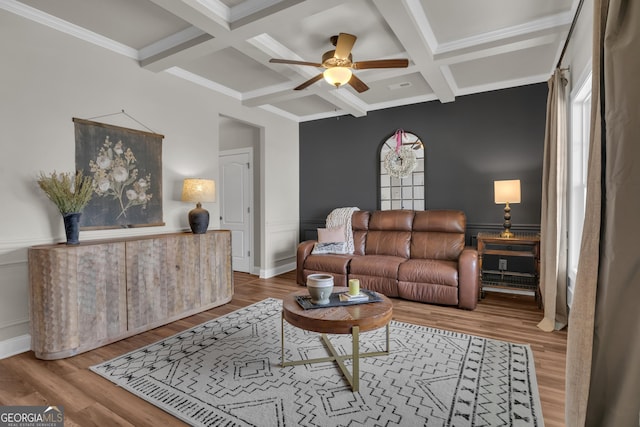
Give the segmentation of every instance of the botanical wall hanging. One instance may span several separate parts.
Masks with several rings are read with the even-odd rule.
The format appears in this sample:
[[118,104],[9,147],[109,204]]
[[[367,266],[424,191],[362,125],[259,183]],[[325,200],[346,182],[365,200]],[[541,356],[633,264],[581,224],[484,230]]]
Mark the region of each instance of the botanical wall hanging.
[[86,229],[155,226],[164,225],[162,209],[162,141],[164,135],[74,118],[75,134],[76,169],[88,171],[94,180],[94,196],[85,209],[80,222],[81,228]]

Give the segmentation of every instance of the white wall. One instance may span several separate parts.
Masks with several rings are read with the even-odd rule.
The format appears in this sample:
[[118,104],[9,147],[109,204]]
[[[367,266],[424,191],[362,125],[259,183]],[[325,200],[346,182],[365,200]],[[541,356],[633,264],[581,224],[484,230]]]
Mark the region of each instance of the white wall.
[[[182,178],[189,176],[202,176],[218,179],[219,115],[236,118],[262,129],[261,208],[261,272],[267,276],[295,266],[295,245],[291,238],[283,247],[283,229],[297,241],[298,213],[298,124],[262,110],[245,108],[239,101],[162,72],[157,74],[140,68],[136,61],[4,11],[0,9],[0,200],[4,201],[0,214],[0,357],[3,357],[3,344],[21,342],[28,338],[28,305],[27,248],[31,245],[65,240],[61,218],[53,204],[47,200],[34,181],[39,171],[73,171],[75,166],[73,117],[86,119],[123,110],[156,132],[164,135],[163,148],[163,209],[165,226],[122,230],[81,231],[80,240],[140,234],[154,234],[188,229],[186,216],[190,207],[179,201]],[[95,120],[116,125],[145,130],[142,126],[122,114]],[[216,202],[206,206],[211,213],[211,229],[219,226],[219,210]]]
[[576,82],[581,76],[585,69],[591,69],[593,28],[593,9],[594,7],[593,0],[584,0],[582,8],[572,35],[567,47],[561,66],[564,68],[569,68],[569,84],[570,88],[574,87]]
[[[567,47],[561,66],[569,69],[567,76],[569,81],[567,91],[571,96],[567,104],[569,121],[570,125],[568,129],[569,133],[575,121],[572,115],[576,113],[570,110],[577,90],[592,68],[593,22],[593,11],[594,7],[593,0],[585,0]],[[570,308],[572,304],[575,284],[575,271],[571,266],[568,272],[567,295],[567,301]],[[582,229],[582,224],[573,224],[578,216],[582,222],[582,217],[571,211],[570,206],[568,230]],[[570,134],[569,138],[571,151],[568,156],[580,155],[576,151],[576,147],[572,147],[574,136]],[[570,239],[569,252],[579,251],[579,242],[575,242]],[[569,200],[573,197],[571,183],[569,189]],[[572,172],[569,164],[569,177]],[[584,143],[589,143],[585,138]]]

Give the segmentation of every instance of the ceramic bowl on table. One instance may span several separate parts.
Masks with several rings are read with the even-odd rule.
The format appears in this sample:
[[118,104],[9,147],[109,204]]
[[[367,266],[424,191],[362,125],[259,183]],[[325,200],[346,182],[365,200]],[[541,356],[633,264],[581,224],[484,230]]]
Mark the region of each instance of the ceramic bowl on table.
[[333,276],[328,274],[312,274],[307,277],[307,287],[313,304],[320,305],[324,305],[329,304],[329,299],[334,287],[334,283]]

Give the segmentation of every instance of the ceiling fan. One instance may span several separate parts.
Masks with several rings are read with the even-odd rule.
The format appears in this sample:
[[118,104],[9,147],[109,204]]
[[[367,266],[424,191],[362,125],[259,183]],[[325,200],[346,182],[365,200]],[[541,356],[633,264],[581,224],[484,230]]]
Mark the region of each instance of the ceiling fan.
[[293,89],[296,90],[301,90],[320,80],[324,77],[327,82],[337,87],[349,83],[357,92],[362,93],[370,88],[352,72],[351,69],[396,68],[406,68],[408,65],[408,59],[388,59],[353,62],[351,51],[356,41],[357,37],[353,35],[345,33],[341,33],[337,36],[333,35],[330,39],[331,43],[335,46],[335,50],[328,51],[323,54],[321,63],[272,58],[269,62],[277,63],[310,66],[327,68],[324,72],[308,80]]

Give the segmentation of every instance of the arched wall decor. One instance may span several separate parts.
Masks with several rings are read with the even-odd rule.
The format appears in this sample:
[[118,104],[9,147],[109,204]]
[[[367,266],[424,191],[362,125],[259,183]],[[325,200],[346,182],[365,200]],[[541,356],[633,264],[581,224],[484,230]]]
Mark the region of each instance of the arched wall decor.
[[379,210],[404,209],[425,210],[425,148],[422,139],[410,132],[399,129],[382,142],[379,153]]

